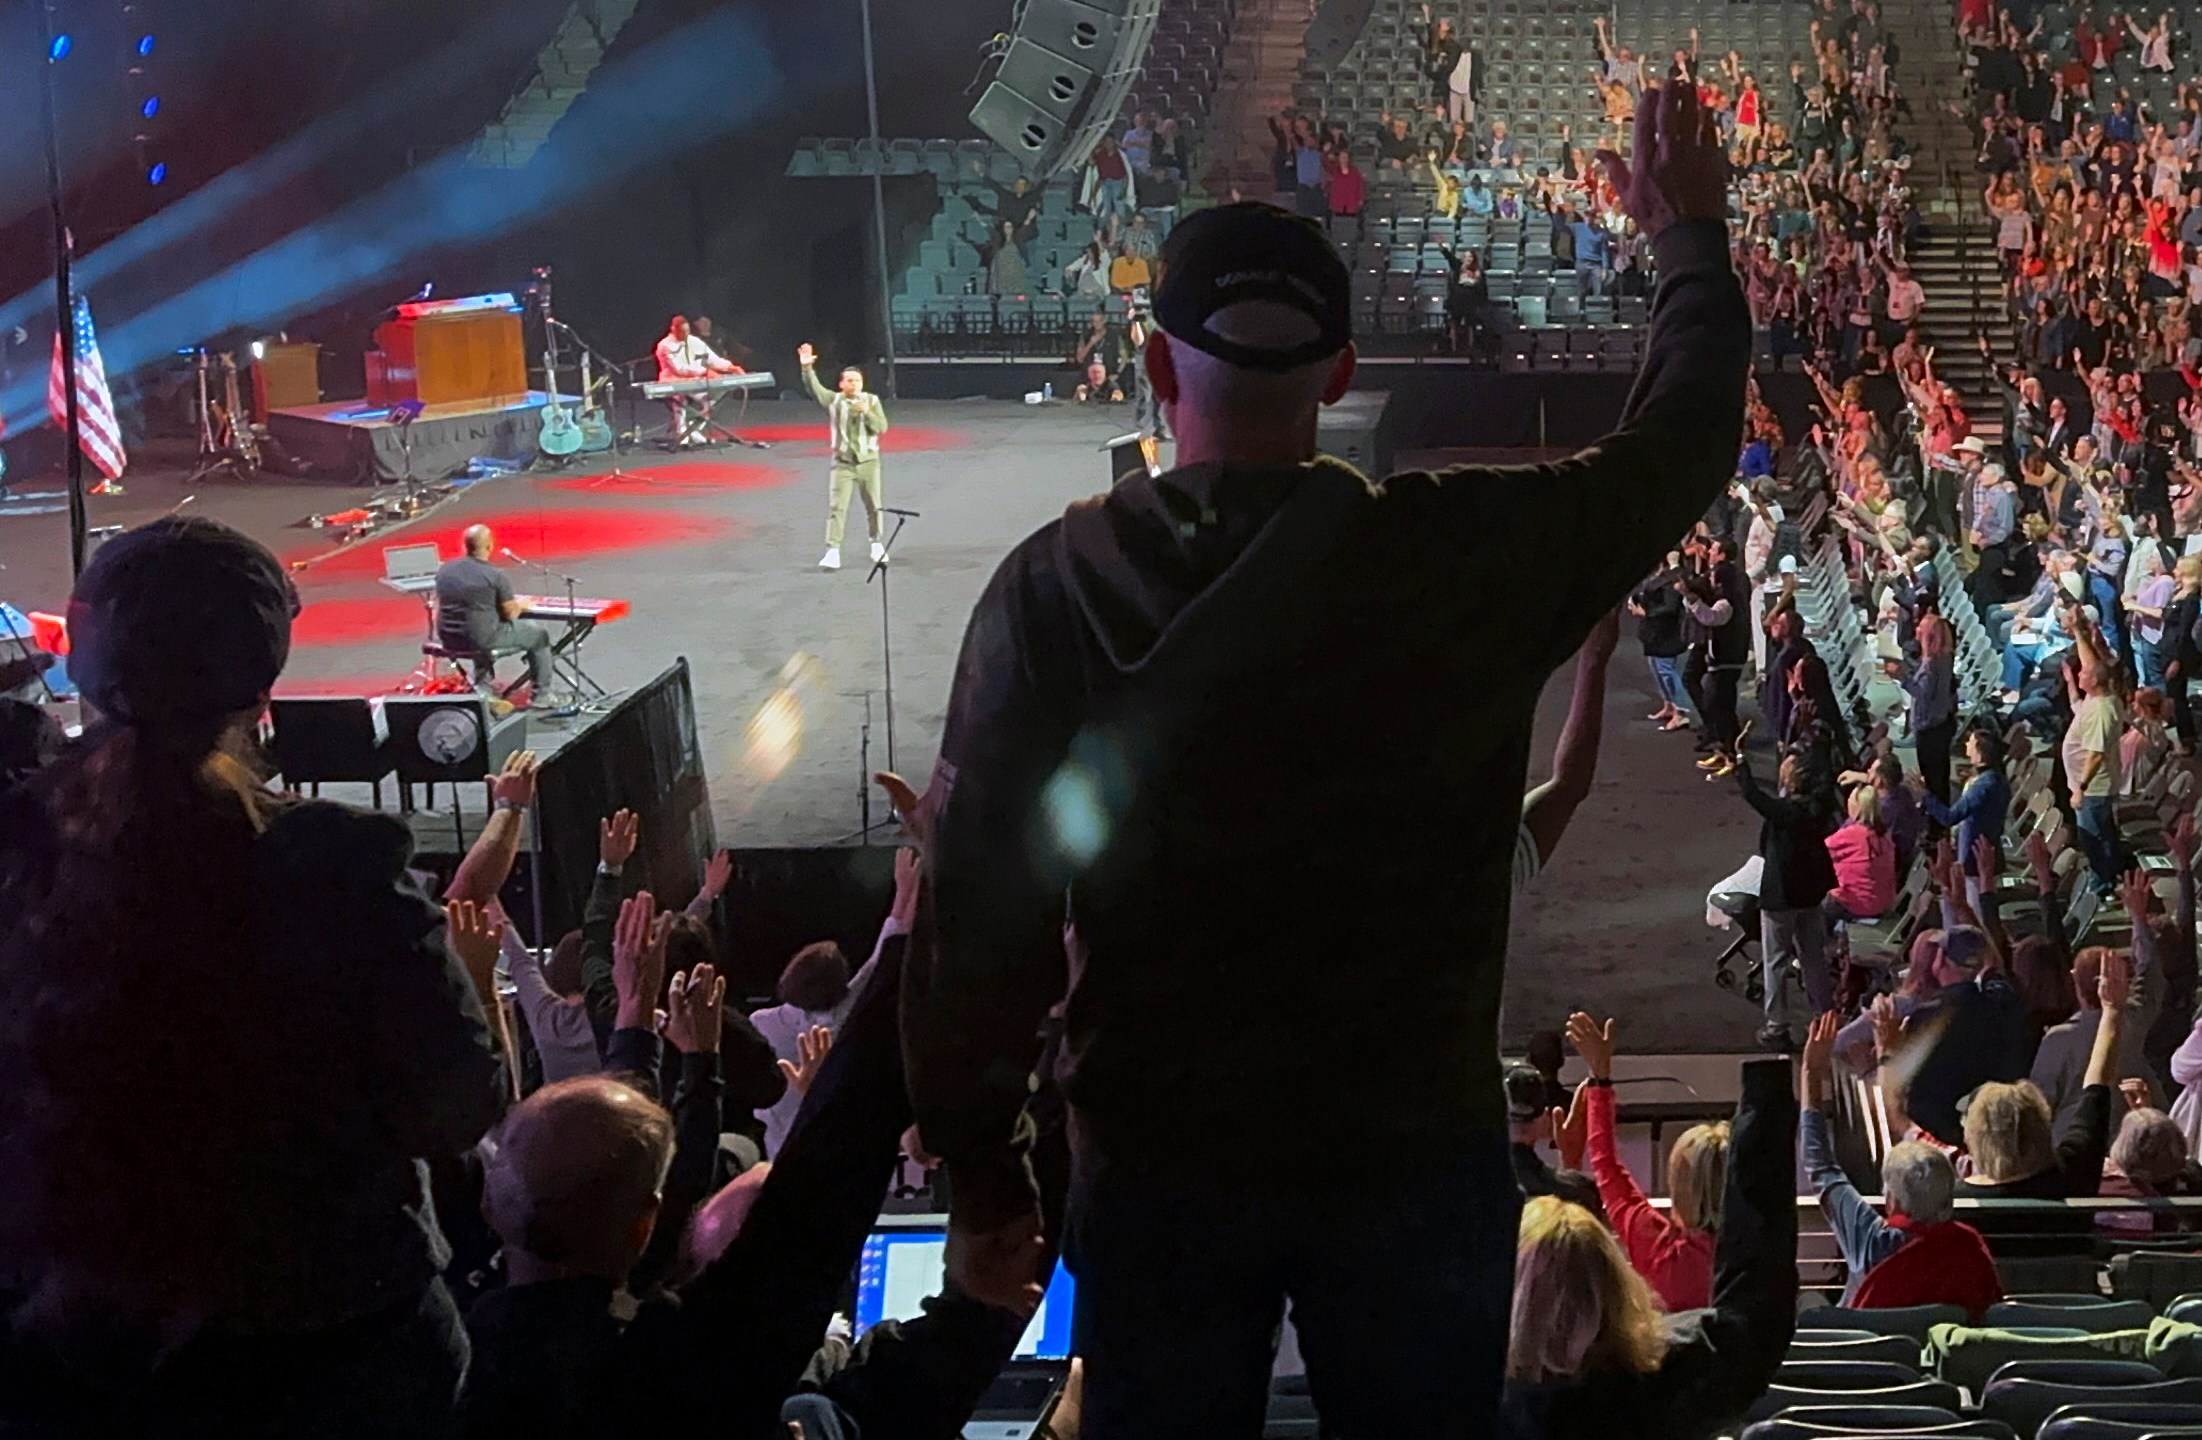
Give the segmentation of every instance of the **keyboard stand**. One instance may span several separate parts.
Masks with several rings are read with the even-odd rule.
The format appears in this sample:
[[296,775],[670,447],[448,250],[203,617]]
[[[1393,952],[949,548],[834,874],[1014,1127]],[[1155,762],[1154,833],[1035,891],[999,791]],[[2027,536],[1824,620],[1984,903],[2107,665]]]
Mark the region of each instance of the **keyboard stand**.
[[554,674],[565,697],[558,709],[574,712],[604,708],[615,698],[614,694],[588,674],[582,663],[582,651],[585,640],[598,625],[594,619],[567,619],[567,630],[551,646]]
[[676,450],[686,446],[693,435],[707,445],[731,443],[759,449],[771,449],[770,442],[748,439],[729,427],[718,423],[718,409],[737,394],[744,397],[745,409],[747,391],[726,390],[712,396],[697,397],[703,400],[702,412],[684,409],[685,419],[674,440]]

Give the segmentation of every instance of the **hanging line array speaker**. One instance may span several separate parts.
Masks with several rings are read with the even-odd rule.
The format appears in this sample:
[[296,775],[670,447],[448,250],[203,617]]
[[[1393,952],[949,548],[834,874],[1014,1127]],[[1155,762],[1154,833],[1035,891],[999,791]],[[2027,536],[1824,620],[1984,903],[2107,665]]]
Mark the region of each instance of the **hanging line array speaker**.
[[1016,20],[1010,45],[999,71],[969,115],[974,126],[1017,158],[1034,180],[1043,180],[1069,165],[1083,162],[1102,135],[1109,131],[1145,59],[1153,34],[1160,0],[1025,0]]

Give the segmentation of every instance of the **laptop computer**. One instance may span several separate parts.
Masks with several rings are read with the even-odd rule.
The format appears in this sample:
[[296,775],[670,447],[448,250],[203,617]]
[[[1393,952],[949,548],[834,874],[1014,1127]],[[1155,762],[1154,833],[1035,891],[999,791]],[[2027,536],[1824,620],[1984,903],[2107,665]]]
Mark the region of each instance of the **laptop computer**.
[[[963,1432],[965,1440],[1029,1440],[1054,1403],[1069,1375],[1075,1282],[1059,1261],[1043,1299],[1014,1350],[1012,1359],[986,1393]],[[940,1293],[945,1274],[946,1216],[936,1215],[882,1216],[865,1242],[859,1263],[853,1324],[858,1334],[884,1320],[909,1320],[921,1315],[923,1300]]]
[[436,543],[429,542],[385,547],[383,551],[385,573],[382,583],[406,593],[420,593],[434,588],[436,574],[442,562]]

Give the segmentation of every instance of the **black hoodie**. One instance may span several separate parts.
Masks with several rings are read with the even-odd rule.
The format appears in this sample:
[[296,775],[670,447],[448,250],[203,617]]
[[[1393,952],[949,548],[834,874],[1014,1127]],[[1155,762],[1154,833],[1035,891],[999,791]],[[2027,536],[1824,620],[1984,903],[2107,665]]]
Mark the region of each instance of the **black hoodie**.
[[[1409,472],[1376,483],[1327,458],[1277,470],[1188,466],[1081,503],[1016,547],[976,605],[960,656],[928,808],[932,842],[905,992],[904,1037],[912,1096],[926,1145],[945,1159],[966,1224],[1001,1223],[1030,1205],[1018,1136],[1039,1019],[1068,989],[1064,1083],[1081,1139],[1119,1163],[1189,1169],[1258,1185],[1420,1166],[1505,1128],[1496,1039],[1510,872],[1535,704],[1544,681],[1704,510],[1733,472],[1750,332],[1718,222],[1684,222],[1654,241],[1661,276],[1647,358],[1619,431],[1575,457],[1548,465]],[[1068,976],[1061,928],[1074,918],[1084,961]],[[1311,1142],[1336,1164],[1307,1166]]]

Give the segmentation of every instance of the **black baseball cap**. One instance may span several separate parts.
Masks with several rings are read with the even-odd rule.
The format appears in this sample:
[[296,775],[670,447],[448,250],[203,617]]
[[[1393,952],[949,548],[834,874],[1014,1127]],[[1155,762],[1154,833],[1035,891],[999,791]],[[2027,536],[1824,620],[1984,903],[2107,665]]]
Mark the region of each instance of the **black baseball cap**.
[[[1312,221],[1259,202],[1235,202],[1194,212],[1174,226],[1164,244],[1162,278],[1154,300],[1154,315],[1161,328],[1173,338],[1234,365],[1264,371],[1287,371],[1336,355],[1352,340],[1349,275],[1325,232]],[[1278,302],[1306,314],[1315,329],[1308,339],[1286,348],[1257,348],[1234,342],[1212,328],[1212,317],[1229,306],[1252,301]]]
[[1543,1073],[1525,1064],[1515,1063],[1506,1067],[1503,1080],[1510,1120],[1519,1123],[1535,1120],[1547,1113],[1549,1109],[1546,1082]]
[[251,705],[274,683],[287,660],[298,597],[285,570],[265,546],[229,526],[204,518],[171,516],[128,532],[103,544],[79,579],[69,604],[70,673],[84,696],[104,717],[123,724],[157,726],[219,719]]

